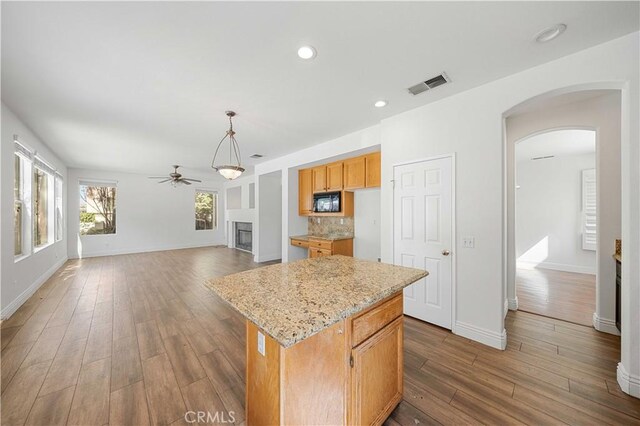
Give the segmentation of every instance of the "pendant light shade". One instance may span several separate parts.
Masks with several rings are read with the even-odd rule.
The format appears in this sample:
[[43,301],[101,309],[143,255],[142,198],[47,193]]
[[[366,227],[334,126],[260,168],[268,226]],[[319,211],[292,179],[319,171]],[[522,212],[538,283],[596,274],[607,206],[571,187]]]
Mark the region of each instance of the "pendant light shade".
[[[232,118],[237,114],[232,111],[226,111],[226,114],[229,118],[230,126],[225,135],[219,143],[215,152],[212,162],[211,167],[222,175],[225,179],[232,180],[238,178],[245,170],[241,165],[241,158],[238,144],[234,137],[235,133],[233,129]],[[227,138],[229,145],[229,162],[226,164],[216,164],[217,157],[221,147]]]

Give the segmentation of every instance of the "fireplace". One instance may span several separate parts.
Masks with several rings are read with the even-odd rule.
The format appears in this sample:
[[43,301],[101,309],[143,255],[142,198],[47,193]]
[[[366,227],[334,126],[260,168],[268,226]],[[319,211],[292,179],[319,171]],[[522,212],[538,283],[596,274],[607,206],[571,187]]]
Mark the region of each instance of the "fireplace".
[[238,249],[247,251],[252,252],[252,223],[242,222],[235,222],[235,247]]

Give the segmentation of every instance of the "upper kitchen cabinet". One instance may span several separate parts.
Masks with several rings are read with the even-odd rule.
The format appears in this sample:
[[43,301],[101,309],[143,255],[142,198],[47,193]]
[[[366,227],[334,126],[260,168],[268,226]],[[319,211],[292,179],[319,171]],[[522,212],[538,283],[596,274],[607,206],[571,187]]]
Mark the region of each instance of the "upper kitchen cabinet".
[[365,157],[366,166],[365,167],[366,172],[365,187],[381,187],[381,152],[374,152],[376,153],[367,154]]
[[327,175],[326,173],[327,169],[325,164],[321,166],[315,167],[311,169],[312,175],[312,188],[314,193],[321,192],[327,192]]
[[343,188],[343,162],[337,162],[326,165],[326,191],[341,191]]
[[299,171],[299,215],[303,216],[307,216],[313,214],[313,174],[312,169],[304,169]]
[[361,156],[345,160],[343,168],[344,171],[343,176],[344,189],[347,190],[363,188],[365,187],[365,162],[366,164],[365,156]]

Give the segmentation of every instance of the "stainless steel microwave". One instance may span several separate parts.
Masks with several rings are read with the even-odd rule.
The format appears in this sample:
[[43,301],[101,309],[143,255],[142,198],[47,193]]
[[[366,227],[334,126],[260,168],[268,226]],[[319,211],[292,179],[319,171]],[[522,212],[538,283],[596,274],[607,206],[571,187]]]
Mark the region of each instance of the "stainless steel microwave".
[[324,193],[314,194],[313,211],[317,213],[326,213],[341,212],[341,192],[332,192],[330,193]]

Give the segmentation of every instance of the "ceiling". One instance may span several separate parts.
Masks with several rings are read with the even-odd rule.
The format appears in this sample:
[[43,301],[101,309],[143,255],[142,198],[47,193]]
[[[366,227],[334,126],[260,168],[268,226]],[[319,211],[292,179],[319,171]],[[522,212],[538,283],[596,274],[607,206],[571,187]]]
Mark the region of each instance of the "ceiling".
[[[639,2],[277,2],[2,2],[2,100],[70,166],[155,174],[166,172],[171,164],[181,164],[185,174],[211,176],[210,162],[216,145],[227,129],[226,109],[238,112],[234,125],[245,163],[249,166],[376,124],[382,119],[453,94],[638,30]],[[445,71],[453,82],[416,96],[408,95],[406,88]],[[544,45],[533,42],[535,33],[561,21],[569,26],[564,35]],[[319,52],[314,60],[304,61],[296,56],[298,46],[309,43]],[[380,109],[372,107],[377,99],[387,99],[388,106]],[[261,160],[247,159],[253,153],[265,154]]]
[[[530,161],[534,158],[549,156],[554,156],[555,158],[591,154],[595,154],[596,150],[596,132],[592,130],[586,130],[571,129],[567,130],[558,130],[547,132],[532,136],[517,143],[515,152],[517,162]],[[546,161],[543,159],[536,161]]]

